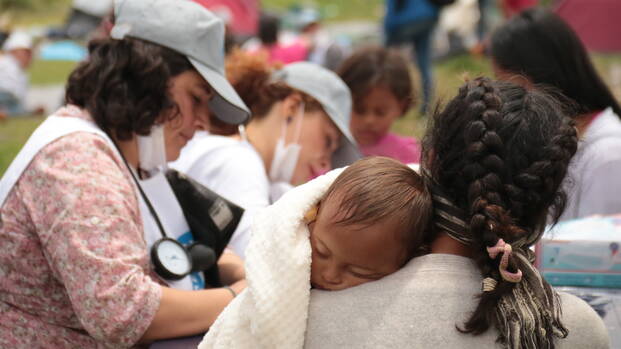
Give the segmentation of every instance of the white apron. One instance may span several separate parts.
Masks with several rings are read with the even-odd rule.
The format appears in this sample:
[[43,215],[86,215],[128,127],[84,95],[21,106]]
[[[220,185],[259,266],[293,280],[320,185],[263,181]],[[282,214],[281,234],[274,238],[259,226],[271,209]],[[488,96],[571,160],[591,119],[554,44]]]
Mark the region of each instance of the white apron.
[[[12,189],[37,153],[48,144],[66,135],[76,132],[88,132],[93,133],[105,139],[113,150],[118,154],[113,142],[107,135],[92,122],[75,117],[57,116],[52,115],[47,118],[33,133],[5,173],[0,181],[0,208],[1,208]],[[162,224],[168,237],[174,238],[184,245],[192,244],[193,240],[191,233],[183,215],[181,208],[168,182],[162,173],[140,182],[141,186],[148,197]],[[143,198],[133,183],[139,201],[140,211],[144,228],[144,236],[149,253],[152,245],[162,237],[155,220],[151,214]],[[200,273],[194,273],[178,281],[163,280],[171,287],[184,290],[203,289],[205,285],[204,279]]]

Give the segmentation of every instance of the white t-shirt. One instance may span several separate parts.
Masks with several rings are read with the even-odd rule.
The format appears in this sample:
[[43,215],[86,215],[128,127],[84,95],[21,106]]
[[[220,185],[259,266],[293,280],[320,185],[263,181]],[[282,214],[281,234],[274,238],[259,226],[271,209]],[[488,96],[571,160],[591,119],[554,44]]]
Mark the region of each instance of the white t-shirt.
[[564,188],[568,191],[568,203],[560,220],[565,220],[586,217],[597,214],[616,214],[621,213],[621,121],[610,107],[595,118],[588,128],[579,144],[578,150],[571,162]]
[[261,157],[247,141],[209,134],[203,131],[198,131],[189,143],[184,147],[178,160],[169,165],[173,168],[188,175],[216,193],[244,208],[245,212],[230,242],[230,247],[243,258],[250,235],[250,227],[254,213],[270,204],[270,183]]

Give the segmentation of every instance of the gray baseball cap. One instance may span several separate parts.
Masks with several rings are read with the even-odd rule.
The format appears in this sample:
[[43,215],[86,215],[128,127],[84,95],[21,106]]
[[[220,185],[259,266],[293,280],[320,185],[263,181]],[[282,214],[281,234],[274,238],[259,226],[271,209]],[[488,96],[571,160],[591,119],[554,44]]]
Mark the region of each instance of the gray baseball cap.
[[317,100],[321,105],[323,109],[340,131],[342,135],[339,147],[332,156],[332,164],[333,168],[339,168],[350,164],[362,157],[355,141],[349,129],[352,106],[352,97],[349,89],[343,81],[333,72],[316,64],[307,62],[297,62],[286,65],[280,70],[274,72],[271,79],[282,81],[289,86],[307,94]]
[[239,124],[245,122],[250,116],[249,110],[234,89],[226,79],[224,69],[224,25],[220,19],[201,5],[189,0],[116,0],[114,9],[115,19],[115,24],[111,32],[111,38],[122,39],[127,36],[155,43],[174,50],[186,56],[192,64],[216,92],[210,103],[210,109],[220,120],[232,124]]

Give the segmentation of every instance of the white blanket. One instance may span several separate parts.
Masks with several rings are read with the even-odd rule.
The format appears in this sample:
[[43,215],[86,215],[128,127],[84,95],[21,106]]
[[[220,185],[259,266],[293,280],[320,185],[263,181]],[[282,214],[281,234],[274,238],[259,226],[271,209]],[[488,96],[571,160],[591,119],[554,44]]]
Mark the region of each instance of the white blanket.
[[288,192],[278,201],[255,216],[251,233],[251,238],[246,253],[246,275],[249,287],[234,299],[218,318],[199,345],[199,349],[219,348],[234,349],[294,349],[303,347],[309,303],[311,251],[308,228],[304,220],[305,213],[320,200],[336,177],[341,173],[343,169],[336,169]]

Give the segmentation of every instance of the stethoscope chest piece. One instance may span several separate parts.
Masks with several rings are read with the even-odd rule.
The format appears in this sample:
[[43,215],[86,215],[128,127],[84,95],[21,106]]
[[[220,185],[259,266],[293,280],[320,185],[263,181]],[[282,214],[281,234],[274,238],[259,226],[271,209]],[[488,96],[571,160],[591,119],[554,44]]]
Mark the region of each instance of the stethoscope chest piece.
[[189,274],[192,270],[192,261],[190,256],[184,246],[176,240],[166,237],[155,242],[151,249],[151,258],[157,274],[166,279],[173,280],[180,280]]

